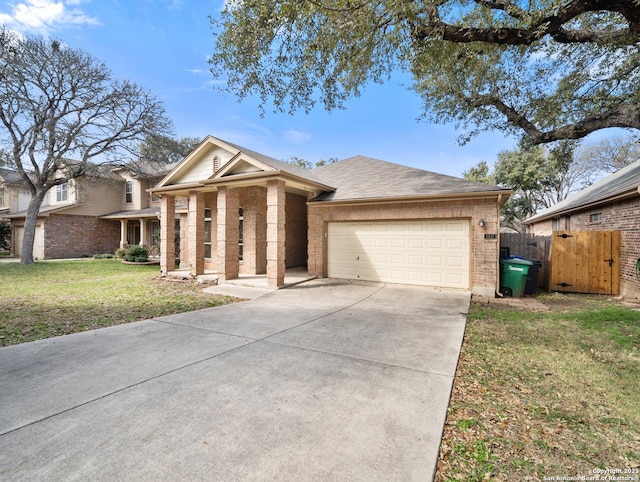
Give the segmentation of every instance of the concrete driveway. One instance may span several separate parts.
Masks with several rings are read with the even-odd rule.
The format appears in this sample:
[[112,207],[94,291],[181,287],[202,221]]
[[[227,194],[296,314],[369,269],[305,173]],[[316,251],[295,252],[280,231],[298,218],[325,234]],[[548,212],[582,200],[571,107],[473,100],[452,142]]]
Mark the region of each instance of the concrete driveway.
[[353,481],[432,480],[470,300],[470,293],[405,286],[317,279],[246,302],[9,347],[0,348],[0,480],[319,480]]

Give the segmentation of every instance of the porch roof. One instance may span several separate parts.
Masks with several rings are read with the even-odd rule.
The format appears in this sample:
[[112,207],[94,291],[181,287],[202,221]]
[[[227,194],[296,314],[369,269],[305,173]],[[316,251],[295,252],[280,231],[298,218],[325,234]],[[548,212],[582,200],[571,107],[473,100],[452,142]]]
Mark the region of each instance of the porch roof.
[[[72,208],[76,207],[81,203],[77,202],[61,205],[47,205],[41,207],[38,213],[38,217],[44,216],[48,216],[52,214],[65,211]],[[9,214],[5,216],[8,219],[16,219],[25,218],[27,214],[27,210],[24,210]]]
[[[160,217],[160,207],[158,206],[142,209],[136,210],[123,210],[107,214],[100,216],[101,219],[131,219],[150,218],[155,219]],[[176,212],[178,213],[187,211],[187,206],[183,204],[176,205]]]

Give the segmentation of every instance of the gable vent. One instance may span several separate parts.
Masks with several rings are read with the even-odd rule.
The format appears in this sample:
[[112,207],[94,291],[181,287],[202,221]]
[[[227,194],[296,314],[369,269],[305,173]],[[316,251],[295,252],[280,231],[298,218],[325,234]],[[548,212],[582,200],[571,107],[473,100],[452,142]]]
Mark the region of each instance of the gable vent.
[[220,168],[220,158],[217,156],[216,155],[213,159],[213,169],[214,173],[218,171]]

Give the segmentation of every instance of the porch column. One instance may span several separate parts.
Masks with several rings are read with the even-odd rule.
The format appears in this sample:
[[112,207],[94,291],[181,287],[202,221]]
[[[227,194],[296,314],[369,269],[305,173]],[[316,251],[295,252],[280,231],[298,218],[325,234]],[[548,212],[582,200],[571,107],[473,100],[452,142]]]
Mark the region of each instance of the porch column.
[[267,279],[269,287],[277,287],[284,284],[285,270],[285,241],[286,237],[285,224],[285,185],[284,181],[278,180],[272,180],[267,182]]
[[128,220],[123,218],[120,222],[121,231],[120,238],[120,248],[123,249],[126,247],[127,243],[127,234]]
[[237,278],[239,273],[239,249],[238,245],[239,239],[239,194],[237,189],[229,188],[224,185],[218,188],[217,205],[217,269],[220,280],[224,280]]
[[147,240],[146,235],[147,237],[146,228],[146,220],[142,219],[139,220],[140,226],[140,238],[139,245],[143,246],[147,244],[146,241]]
[[160,199],[160,229],[161,233],[160,238],[160,270],[162,275],[166,276],[169,272],[175,268],[175,196],[164,194]]
[[204,212],[205,208],[204,201],[204,195],[196,191],[191,191],[189,199],[188,230],[188,255],[191,275],[196,276],[204,274]]

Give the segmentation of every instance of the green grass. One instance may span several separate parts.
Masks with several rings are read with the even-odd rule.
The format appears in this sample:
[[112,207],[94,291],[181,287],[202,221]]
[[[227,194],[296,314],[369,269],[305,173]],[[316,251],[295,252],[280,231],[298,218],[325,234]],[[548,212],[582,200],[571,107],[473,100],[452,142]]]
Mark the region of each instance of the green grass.
[[158,279],[159,269],[157,265],[126,265],[111,259],[91,260],[63,261],[40,262],[30,265],[11,263],[0,263],[0,346],[16,344],[50,337],[215,306],[235,301],[231,298],[203,293],[202,286],[192,282],[175,282]]
[[640,313],[600,297],[582,296],[567,309],[554,306],[550,312],[536,313],[513,309],[472,305],[449,409],[436,481],[499,480],[541,480],[545,477],[593,475],[593,468],[639,468],[640,461]]

